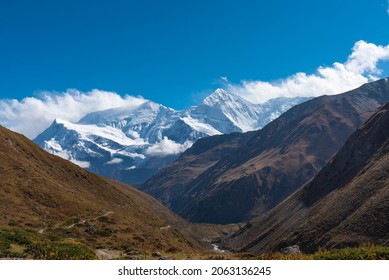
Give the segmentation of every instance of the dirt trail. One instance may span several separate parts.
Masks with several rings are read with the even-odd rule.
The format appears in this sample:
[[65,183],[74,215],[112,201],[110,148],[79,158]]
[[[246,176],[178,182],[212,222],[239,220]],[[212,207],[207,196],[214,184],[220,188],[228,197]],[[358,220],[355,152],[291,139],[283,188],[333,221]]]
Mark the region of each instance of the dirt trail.
[[171,227],[172,226],[168,225],[164,227],[160,227],[160,230],[165,230],[171,228]]
[[89,221],[93,221],[103,217],[109,216],[110,215],[114,213],[111,211],[109,211],[105,213],[96,217],[89,219],[85,219],[81,221],[70,225],[64,228],[68,229],[72,228],[77,225],[80,224],[84,224],[88,222]]
[[95,251],[95,252],[98,258],[102,260],[107,260],[119,258],[122,256],[122,252],[116,250],[104,249],[99,249]]

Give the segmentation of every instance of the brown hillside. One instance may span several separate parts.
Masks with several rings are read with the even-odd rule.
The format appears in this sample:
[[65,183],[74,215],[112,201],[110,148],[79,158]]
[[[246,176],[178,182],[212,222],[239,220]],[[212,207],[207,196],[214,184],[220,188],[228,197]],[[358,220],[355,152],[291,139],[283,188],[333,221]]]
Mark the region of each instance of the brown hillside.
[[274,209],[263,216],[252,221],[232,238],[226,242],[230,248],[257,253],[267,251],[276,251],[284,247],[297,244],[306,252],[316,251],[319,247],[332,248],[354,246],[366,243],[389,245],[389,102],[355,132],[337,154],[318,174],[315,178]]
[[32,230],[54,240],[76,240],[94,250],[99,249],[103,252],[109,249],[117,251],[116,257],[123,257],[126,251],[130,250],[135,254],[148,258],[153,251],[181,253],[192,253],[200,250],[195,240],[188,235],[188,223],[171,212],[153,198],[127,185],[104,179],[85,170],[69,162],[44,151],[25,137],[0,127],[0,229],[18,228]]

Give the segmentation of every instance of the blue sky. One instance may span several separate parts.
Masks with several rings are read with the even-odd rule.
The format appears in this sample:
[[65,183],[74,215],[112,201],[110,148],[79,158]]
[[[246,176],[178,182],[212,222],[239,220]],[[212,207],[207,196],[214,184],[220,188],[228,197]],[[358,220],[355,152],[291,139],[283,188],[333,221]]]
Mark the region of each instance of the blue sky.
[[41,1],[13,1],[0,1],[0,94],[2,98],[21,98],[33,95],[42,90],[61,91],[71,88],[87,91],[95,88],[117,92],[123,94],[139,95],[177,109],[181,109],[196,103],[205,95],[218,87],[222,76],[228,77],[229,82],[238,83],[242,80],[271,81],[287,77],[297,72],[314,73],[318,66],[327,66],[337,61],[344,62],[356,41],[362,40],[379,45],[387,45],[389,41],[389,20],[387,0],[345,1],[285,1],[277,0],[267,1],[243,0],[183,1],[161,0],[127,1],[109,0],[85,1],[75,0]]
[[93,0],[37,0],[33,1],[14,0],[0,2],[0,124],[32,138],[45,129],[56,118],[76,122],[86,113],[115,107],[141,103],[142,97],[178,110],[198,103],[217,88],[221,87],[254,103],[261,103],[276,97],[315,96],[340,93],[357,87],[364,83],[389,75],[389,0],[337,0],[317,1],[297,0],[293,1],[281,0],[264,1],[256,0],[141,0]]

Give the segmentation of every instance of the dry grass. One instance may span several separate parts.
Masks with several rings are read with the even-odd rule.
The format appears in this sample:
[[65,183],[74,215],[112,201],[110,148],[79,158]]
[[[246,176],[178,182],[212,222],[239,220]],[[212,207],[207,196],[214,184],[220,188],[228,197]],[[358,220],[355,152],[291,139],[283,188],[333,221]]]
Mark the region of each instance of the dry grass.
[[248,259],[271,260],[389,260],[389,247],[382,246],[371,244],[364,244],[359,247],[353,248],[349,247],[340,249],[322,249],[312,254],[305,254],[301,253],[297,254],[286,254],[277,252],[275,253],[264,253],[259,255],[245,254],[238,254],[236,257],[239,259]]
[[[81,245],[93,249],[119,250],[125,258],[128,251],[132,253],[139,250],[141,256],[149,256],[155,251],[159,251],[164,254],[173,248],[177,248],[184,253],[191,254],[203,251],[196,240],[191,236],[186,222],[171,212],[154,199],[147,195],[129,186],[102,178],[58,157],[49,154],[23,136],[0,127],[0,226],[4,229],[16,229],[27,230],[43,237],[43,244],[47,242],[62,244],[74,239]],[[45,245],[47,251],[54,249]],[[58,256],[62,249],[58,247]]]

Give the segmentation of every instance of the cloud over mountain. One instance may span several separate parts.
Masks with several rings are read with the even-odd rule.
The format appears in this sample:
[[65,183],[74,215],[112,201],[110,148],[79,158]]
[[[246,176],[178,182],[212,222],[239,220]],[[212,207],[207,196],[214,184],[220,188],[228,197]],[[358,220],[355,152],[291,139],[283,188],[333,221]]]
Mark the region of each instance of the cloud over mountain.
[[[332,66],[320,66],[315,74],[309,74],[300,72],[288,77],[274,82],[258,81],[243,81],[239,84],[234,84],[228,81],[227,77],[221,78],[226,90],[236,94],[254,103],[262,103],[270,99],[278,97],[308,97],[335,94],[356,88],[362,84],[380,78],[381,71],[378,64],[389,60],[389,45],[385,46],[377,45],[363,41],[357,41],[352,49],[352,52],[344,63],[335,62]],[[41,92],[35,97],[29,97],[19,100],[0,99],[0,124],[23,134],[32,139],[50,125],[54,119],[58,118],[72,122],[76,122],[88,113],[106,109],[126,106],[130,109],[147,101],[141,97],[135,97],[127,95],[123,97],[117,93],[95,89],[87,92],[81,92],[75,89],[70,89],[65,92]],[[162,142],[161,145],[176,149],[170,146],[168,142]],[[158,154],[160,149],[156,149],[149,152]]]
[[174,154],[179,154],[183,152],[193,144],[192,142],[188,141],[182,144],[177,143],[171,140],[166,137],[165,136],[162,140],[150,147],[146,150],[146,153],[151,156],[164,156]]
[[60,93],[46,92],[42,92],[39,97],[28,97],[21,100],[11,99],[13,100],[6,99],[0,100],[0,124],[4,125],[12,130],[22,133],[30,138],[34,138],[51,124],[55,118],[60,118],[72,122],[76,122],[88,113],[100,110],[124,106],[133,107],[138,106],[146,101],[140,97],[135,97],[127,95],[123,97],[116,93],[112,92],[95,89],[84,93],[74,89],[70,89],[65,92]]
[[263,103],[270,99],[278,97],[290,97],[303,96],[307,97],[336,94],[353,89],[365,83],[379,79],[382,72],[377,65],[381,62],[385,62],[389,61],[389,45],[383,46],[365,42],[361,40],[355,43],[352,52],[344,63],[335,62],[332,66],[320,66],[315,74],[309,74],[300,72],[284,79],[278,80],[274,82],[256,81],[241,81],[241,84],[235,84],[229,83],[227,79],[223,79],[226,89],[254,103]]

